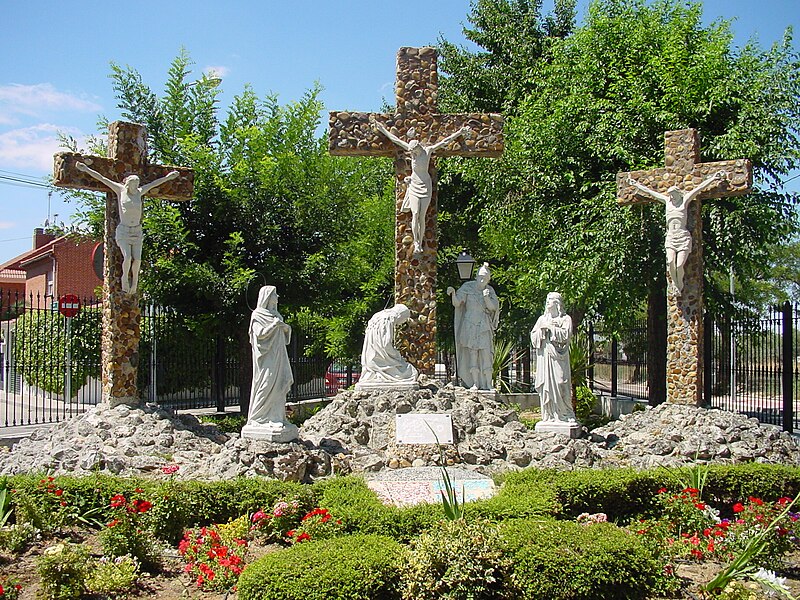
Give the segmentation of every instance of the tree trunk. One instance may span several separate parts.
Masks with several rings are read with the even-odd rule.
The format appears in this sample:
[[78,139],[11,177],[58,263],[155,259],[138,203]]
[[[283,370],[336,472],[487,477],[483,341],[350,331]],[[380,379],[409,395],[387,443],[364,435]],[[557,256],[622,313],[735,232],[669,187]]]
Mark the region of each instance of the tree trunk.
[[649,294],[648,299],[647,321],[648,341],[647,362],[648,370],[647,374],[649,394],[649,405],[654,406],[666,402],[666,385],[667,329],[666,314],[667,316],[666,283],[662,277],[661,284]]

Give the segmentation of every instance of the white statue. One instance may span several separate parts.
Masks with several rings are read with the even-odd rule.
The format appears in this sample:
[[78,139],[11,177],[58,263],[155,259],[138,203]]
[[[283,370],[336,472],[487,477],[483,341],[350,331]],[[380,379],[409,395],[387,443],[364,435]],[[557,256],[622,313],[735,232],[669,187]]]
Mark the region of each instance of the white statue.
[[493,390],[492,379],[494,348],[494,333],[499,323],[499,300],[493,288],[488,285],[492,275],[487,262],[478,269],[475,280],[466,282],[456,291],[453,287],[448,287],[446,293],[450,295],[455,309],[455,319],[454,323],[458,374],[465,386],[472,389]]
[[398,303],[394,306],[380,311],[371,317],[367,326],[361,355],[362,373],[355,388],[362,389],[377,387],[415,387],[418,374],[417,369],[406,361],[394,346],[395,332],[395,326],[400,325],[408,321],[410,317],[410,311],[406,305]]
[[402,212],[411,212],[412,220],[412,231],[414,243],[414,252],[418,254],[423,252],[426,213],[432,198],[432,182],[429,170],[430,159],[436,151],[462,136],[470,134],[470,129],[465,127],[434,144],[427,146],[414,139],[406,142],[394,135],[383,125],[375,121],[372,115],[370,121],[374,129],[384,135],[392,142],[410,154],[412,174],[404,179],[407,186],[401,209]]
[[675,186],[671,186],[664,195],[641,184],[632,178],[628,178],[628,183],[636,188],[645,195],[665,204],[666,220],[666,235],[665,239],[666,261],[676,295],[681,295],[683,289],[684,271],[684,266],[692,249],[692,236],[687,227],[687,213],[689,204],[696,198],[699,193],[718,181],[728,179],[725,171],[719,171],[701,183],[691,191],[687,192]]
[[243,437],[280,442],[286,442],[297,438],[298,428],[286,420],[286,398],[293,382],[293,377],[286,347],[291,337],[291,328],[284,321],[277,309],[278,295],[275,286],[264,286],[260,289],[256,309],[252,312],[249,329],[249,335],[252,348],[253,366],[253,376],[247,424],[242,430]]
[[569,350],[573,331],[571,317],[564,312],[561,295],[555,291],[547,295],[545,311],[538,319],[530,334],[531,344],[536,356],[536,371],[534,385],[539,396],[542,416],[542,422],[558,422],[575,424],[576,420],[571,400],[571,375]]
[[143,237],[141,220],[142,216],[142,196],[162,184],[179,176],[178,171],[171,171],[165,176],[139,187],[140,179],[137,175],[131,175],[125,178],[122,183],[112,181],[96,171],[90,168],[84,162],[77,162],[75,166],[78,170],[86,173],[104,184],[117,194],[120,220],[115,232],[115,240],[121,250],[123,258],[121,283],[122,291],[132,294],[136,293],[141,262]]

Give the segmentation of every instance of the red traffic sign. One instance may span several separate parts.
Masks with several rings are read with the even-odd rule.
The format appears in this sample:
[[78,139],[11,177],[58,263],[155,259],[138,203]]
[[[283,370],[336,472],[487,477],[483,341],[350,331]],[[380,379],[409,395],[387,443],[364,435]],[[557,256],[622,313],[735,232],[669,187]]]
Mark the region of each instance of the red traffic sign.
[[79,312],[81,308],[80,299],[75,294],[66,294],[59,299],[59,313],[68,318],[75,317]]

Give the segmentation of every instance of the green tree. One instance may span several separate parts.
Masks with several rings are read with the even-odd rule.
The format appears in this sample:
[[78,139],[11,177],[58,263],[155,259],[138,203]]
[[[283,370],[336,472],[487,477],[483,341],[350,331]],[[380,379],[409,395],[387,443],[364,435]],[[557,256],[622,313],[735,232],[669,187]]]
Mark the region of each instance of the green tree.
[[[701,4],[662,0],[597,0],[590,7],[585,24],[562,39],[551,39],[530,69],[516,73],[523,96],[503,100],[517,109],[507,120],[507,150],[499,165],[453,160],[446,164],[477,190],[472,204],[481,224],[480,237],[490,256],[502,257],[502,275],[510,303],[535,315],[548,290],[561,290],[577,323],[588,313],[602,314],[609,325],[621,326],[645,300],[651,325],[650,357],[663,367],[665,363],[665,283],[663,249],[663,211],[656,207],[620,208],[615,203],[615,174],[620,171],[663,166],[663,131],[688,127],[700,129],[704,161],[750,157],[755,166],[756,190],[746,197],[713,201],[704,206],[704,256],[707,275],[725,270],[731,265],[748,282],[767,269],[776,250],[798,227],[794,195],[782,191],[781,178],[800,164],[797,131],[800,120],[800,71],[789,31],[784,42],[764,51],[753,43],[735,50],[728,24],[722,21],[703,26]],[[707,276],[706,296],[712,311],[730,308],[730,296]],[[443,93],[456,96],[471,73],[452,70]],[[651,392],[660,385],[658,364],[651,363]],[[517,4],[508,0],[477,3],[485,9]],[[494,19],[483,19],[484,26],[494,27]]]
[[[170,67],[163,97],[156,94],[135,69],[112,64],[111,78],[123,119],[146,124],[151,162],[189,166],[195,170],[194,200],[181,203],[147,201],[144,212],[145,247],[141,289],[153,300],[205,321],[211,329],[226,335],[237,332],[244,366],[250,358],[245,328],[260,285],[277,285],[281,298],[281,310],[290,324],[323,328],[322,335],[314,350],[349,359],[359,350],[355,331],[361,329],[368,314],[382,305],[392,283],[393,199],[385,184],[391,177],[386,163],[373,159],[354,161],[329,156],[325,139],[318,135],[321,108],[316,85],[299,100],[281,106],[274,95],[261,99],[248,87],[231,101],[226,114],[221,117],[218,104],[220,82],[207,74],[191,81],[191,58],[182,50]],[[85,212],[88,225],[102,222],[102,207],[90,199]]]

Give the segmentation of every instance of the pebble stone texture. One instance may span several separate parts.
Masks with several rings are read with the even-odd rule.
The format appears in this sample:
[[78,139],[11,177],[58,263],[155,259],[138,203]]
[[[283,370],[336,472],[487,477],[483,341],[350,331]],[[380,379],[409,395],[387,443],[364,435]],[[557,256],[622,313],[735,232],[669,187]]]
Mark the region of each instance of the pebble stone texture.
[[56,154],[54,158],[54,184],[60,187],[106,192],[106,213],[104,237],[104,284],[103,288],[102,367],[103,400],[111,405],[120,404],[136,405],[140,402],[136,387],[141,317],[138,294],[124,294],[121,288],[122,254],[114,238],[119,219],[118,197],[100,182],[75,168],[76,162],[83,162],[112,181],[121,182],[129,175],[138,175],[143,184],[163,176],[176,169],[181,176],[154,189],[147,195],[172,200],[190,200],[193,193],[193,170],[186,168],[147,164],[146,130],[142,125],[117,121],[109,124],[108,157],[92,156],[66,152]]
[[[420,469],[442,466],[442,455],[433,444],[397,445],[394,435],[395,414],[410,412],[450,412],[454,424],[454,443],[444,446],[444,463],[458,468],[458,480],[466,479],[464,470],[485,476],[528,468],[544,468],[564,470],[628,467],[639,469],[687,465],[695,462],[733,464],[753,462],[794,465],[800,464],[800,445],[790,434],[738,413],[669,403],[633,413],[575,439],[554,433],[539,433],[522,424],[516,411],[498,399],[450,385],[442,387],[432,380],[423,380],[421,389],[412,392],[374,391],[345,391],[301,426],[299,439],[288,444],[246,439],[234,433],[224,434],[214,425],[201,423],[191,415],[174,415],[151,404],[140,407],[98,405],[79,415],[33,433],[13,446],[9,453],[0,448],[0,475],[47,471],[57,474],[88,475],[98,471],[129,476],[167,477],[161,469],[169,464],[178,464],[177,479],[219,480],[242,476],[309,482],[334,474],[363,473],[369,480],[411,482],[429,479],[402,493],[402,497],[430,497],[430,479]],[[391,486],[395,501],[401,499],[396,486]]]
[[432,199],[426,216],[426,228],[422,254],[414,256],[410,212],[399,212],[406,189],[404,178],[411,173],[410,162],[405,153],[372,127],[369,121],[370,115],[403,140],[416,139],[425,144],[432,144],[466,126],[473,132],[467,137],[462,137],[436,152],[436,156],[499,157],[503,151],[503,117],[498,114],[438,114],[436,110],[438,91],[437,53],[433,47],[403,47],[398,51],[395,89],[396,103],[395,113],[331,112],[329,120],[329,150],[332,155],[361,156],[381,156],[394,158],[396,178],[396,229],[395,302],[406,304],[412,311],[412,320],[398,337],[398,348],[408,361],[424,373],[433,375],[435,363],[437,249],[437,183],[435,160],[431,160],[429,170],[433,183]]
[[[702,361],[703,351],[703,271],[701,202],[695,201],[689,205],[687,226],[693,238],[693,248],[685,266],[683,295],[676,295],[672,290],[672,282],[668,271],[667,314],[667,401],[671,403],[701,405],[703,385]],[[617,173],[618,203],[624,205],[656,201],[641,195],[635,188],[627,183],[628,176],[652,189],[664,193],[673,185],[685,190],[690,190],[719,171],[724,171],[729,177],[699,194],[699,200],[743,195],[750,191],[752,184],[752,165],[747,159],[701,163],[699,136],[695,128],[665,132],[665,168]]]

